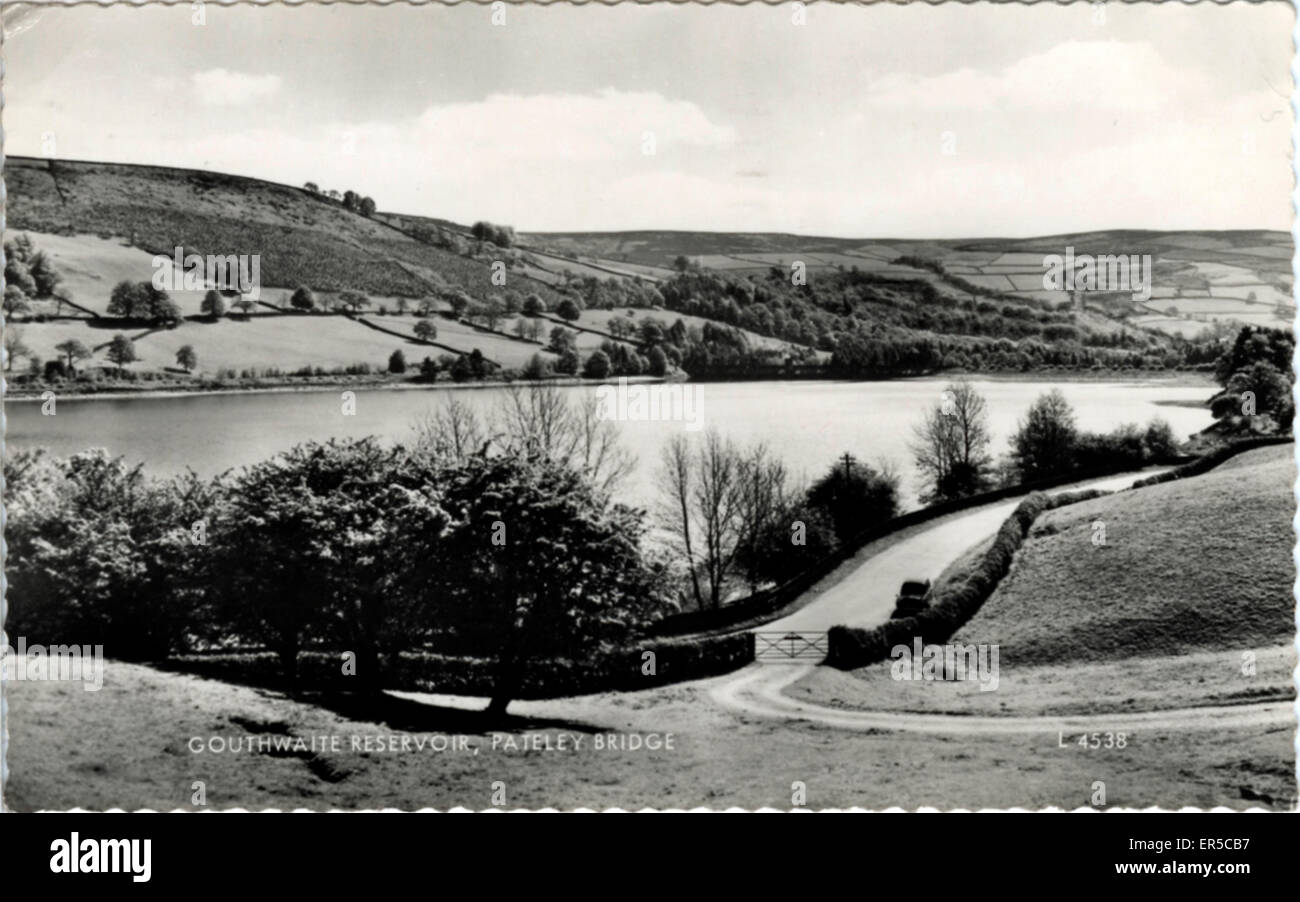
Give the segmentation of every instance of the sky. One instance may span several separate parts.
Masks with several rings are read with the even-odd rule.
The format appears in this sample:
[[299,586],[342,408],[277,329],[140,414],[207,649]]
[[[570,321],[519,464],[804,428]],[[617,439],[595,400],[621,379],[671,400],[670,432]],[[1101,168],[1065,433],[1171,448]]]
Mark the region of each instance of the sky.
[[374,197],[380,209],[467,221],[486,219],[527,231],[634,230],[765,231],[875,238],[1015,237],[1109,228],[1290,230],[1293,179],[1290,161],[1292,6],[1273,4],[978,4],[835,6],[770,6],[507,6],[501,23],[488,6],[206,6],[200,25],[191,6],[45,8],[6,23],[3,125],[9,154],[185,166],[358,192]]

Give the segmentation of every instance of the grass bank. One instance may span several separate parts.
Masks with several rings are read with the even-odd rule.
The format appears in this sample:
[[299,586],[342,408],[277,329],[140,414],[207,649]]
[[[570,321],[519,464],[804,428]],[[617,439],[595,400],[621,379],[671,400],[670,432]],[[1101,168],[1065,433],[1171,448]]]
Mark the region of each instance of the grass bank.
[[[1130,711],[1271,700],[1294,697],[1293,513],[1294,445],[1261,448],[1237,456],[1208,474],[1100,497],[1047,512],[1034,523],[1008,574],[974,617],[953,636],[952,643],[998,645],[1000,673],[998,691],[981,692],[975,682],[894,681],[888,661],[840,674],[824,667],[789,690],[795,697],[851,708],[981,713],[1060,714]],[[989,545],[984,541],[950,566],[940,582],[959,583]]]

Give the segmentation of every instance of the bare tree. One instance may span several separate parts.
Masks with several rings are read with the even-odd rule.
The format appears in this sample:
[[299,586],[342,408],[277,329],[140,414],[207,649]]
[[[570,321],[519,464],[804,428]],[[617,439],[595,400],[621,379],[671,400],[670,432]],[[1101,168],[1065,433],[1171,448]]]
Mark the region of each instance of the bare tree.
[[699,476],[694,493],[695,506],[699,515],[704,549],[703,566],[708,583],[711,607],[716,608],[721,604],[724,585],[736,553],[740,531],[740,502],[741,457],[734,445],[713,429],[705,435],[697,457]]
[[633,469],[635,459],[621,445],[621,438],[616,424],[599,416],[600,403],[594,393],[583,395],[575,405],[565,391],[551,384],[533,383],[526,386],[509,386],[497,419],[499,430],[519,453],[542,456],[567,464],[584,473],[598,490],[608,496]]
[[418,452],[454,459],[462,459],[485,449],[486,444],[484,424],[472,407],[454,396],[447,396],[438,409],[427,412],[416,420],[413,426],[415,434],[414,447]]
[[991,439],[986,401],[968,382],[958,381],[947,385],[940,400],[927,411],[922,421],[915,428],[911,446],[918,468],[926,481],[925,500],[938,501],[965,496],[979,490],[985,480],[991,460],[988,450]]
[[674,435],[663,449],[660,482],[663,498],[661,502],[661,517],[667,529],[680,542],[691,580],[693,595],[697,609],[702,609],[704,605],[697,566],[692,527],[693,469],[693,457],[686,435],[679,433]]
[[742,537],[747,533],[746,513],[762,506],[747,508],[743,499],[746,470],[750,461],[758,460],[767,471],[766,451],[759,451],[747,459],[732,443],[711,429],[693,450],[686,436],[675,436],[665,449],[661,474],[661,512],[669,530],[679,542],[690,574],[697,607],[718,608],[724,599],[728,580],[734,568]]
[[522,453],[540,455],[556,460],[568,460],[574,448],[575,438],[572,426],[572,413],[566,400],[555,386],[544,384],[532,384],[526,387],[515,385],[509,386],[498,412],[498,419],[503,431]]
[[636,458],[622,446],[620,433],[616,423],[600,417],[600,402],[593,391],[582,394],[573,411],[573,425],[577,441],[572,458],[604,494],[609,494],[634,470]]
[[764,544],[780,526],[778,521],[784,511],[789,509],[792,499],[788,484],[788,472],[785,464],[773,455],[765,444],[757,444],[740,459],[737,498],[739,524],[738,555],[751,591],[756,590],[762,581],[759,573]]

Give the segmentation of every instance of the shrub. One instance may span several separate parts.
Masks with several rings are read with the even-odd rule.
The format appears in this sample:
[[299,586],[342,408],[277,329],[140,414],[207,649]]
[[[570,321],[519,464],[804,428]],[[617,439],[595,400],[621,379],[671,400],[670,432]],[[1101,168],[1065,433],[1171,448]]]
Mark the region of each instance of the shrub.
[[589,356],[583,369],[583,376],[592,379],[603,379],[608,377],[610,373],[610,364],[609,357],[601,350],[597,350]]
[[293,293],[290,300],[291,306],[297,309],[307,311],[315,309],[317,305],[315,296],[311,289],[306,286],[299,286]]
[[833,524],[839,542],[847,542],[860,533],[892,518],[897,514],[898,498],[898,476],[883,470],[879,471],[846,455],[842,461],[837,461],[826,474],[809,487],[806,498],[808,506],[825,514]]
[[1163,462],[1177,457],[1181,452],[1181,446],[1168,422],[1162,418],[1156,417],[1149,422],[1142,439],[1148,458],[1154,462]]
[[662,348],[657,346],[651,348],[648,357],[650,374],[657,377],[663,377],[668,372],[668,358]]
[[544,379],[550,375],[550,367],[546,359],[539,353],[529,358],[521,373],[523,378],[535,380]]
[[563,319],[571,322],[578,320],[582,312],[573,299],[569,298],[565,298],[556,306],[556,314]]
[[566,375],[577,375],[580,365],[580,358],[578,352],[573,348],[567,348],[560,356],[555,365],[555,372]]
[[462,355],[456,358],[449,371],[453,380],[457,382],[462,382],[473,378],[474,374],[471,368],[469,360],[466,356]]
[[406,372],[407,365],[403,351],[397,348],[390,356],[388,363],[388,372],[395,374],[402,374]]

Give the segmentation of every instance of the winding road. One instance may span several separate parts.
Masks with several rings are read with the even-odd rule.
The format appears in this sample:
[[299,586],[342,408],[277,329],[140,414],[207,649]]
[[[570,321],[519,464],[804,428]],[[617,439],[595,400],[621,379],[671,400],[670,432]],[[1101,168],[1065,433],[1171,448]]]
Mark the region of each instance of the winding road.
[[[713,700],[727,709],[765,717],[810,721],[845,730],[902,730],[940,733],[997,734],[1098,729],[1230,729],[1250,725],[1294,722],[1295,708],[1289,701],[1159,711],[1067,716],[988,716],[855,710],[827,707],[797,700],[785,695],[783,690],[820,666],[807,663],[755,663],[732,674],[709,689]],[[863,563],[797,612],[756,629],[760,632],[822,632],[834,625],[872,627],[890,618],[898,586],[906,579],[934,579],[963,552],[994,533],[1022,499],[1016,498],[947,517],[867,558]],[[1117,490],[1129,487],[1137,479],[1162,471],[1146,471],[1061,487],[1048,494],[1089,489]]]

